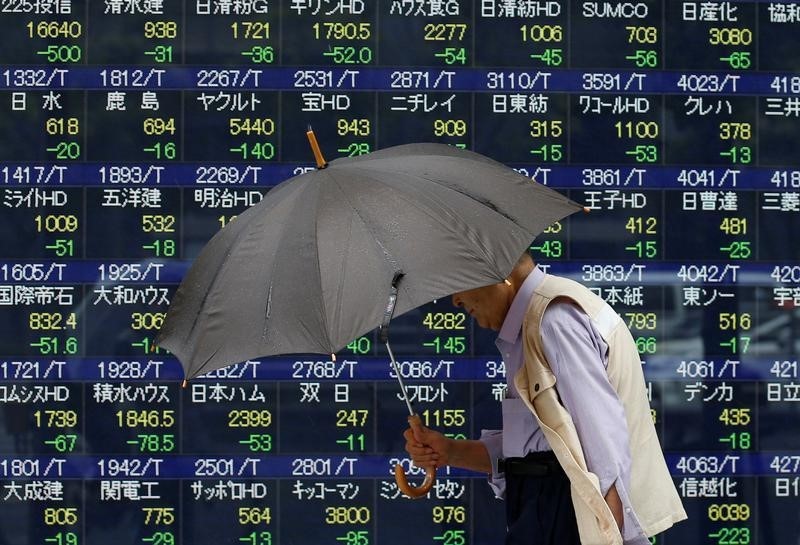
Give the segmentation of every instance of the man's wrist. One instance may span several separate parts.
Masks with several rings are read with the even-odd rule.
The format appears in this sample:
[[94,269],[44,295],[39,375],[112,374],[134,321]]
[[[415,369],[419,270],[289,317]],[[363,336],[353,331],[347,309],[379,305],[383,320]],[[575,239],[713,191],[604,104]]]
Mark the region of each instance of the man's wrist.
[[486,473],[491,475],[492,471],[491,461],[488,452],[482,442],[475,440],[460,440],[447,438],[448,444],[448,461],[449,465]]
[[460,451],[461,445],[459,445],[459,441],[451,438],[446,437],[446,448],[448,463],[448,465],[451,465],[459,467],[463,457]]

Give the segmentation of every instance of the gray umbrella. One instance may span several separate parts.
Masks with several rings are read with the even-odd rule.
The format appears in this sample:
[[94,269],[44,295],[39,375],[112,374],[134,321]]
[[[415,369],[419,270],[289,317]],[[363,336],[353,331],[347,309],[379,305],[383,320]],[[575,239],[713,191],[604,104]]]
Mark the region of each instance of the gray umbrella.
[[549,225],[582,207],[571,200],[482,155],[441,144],[413,144],[384,149],[364,156],[333,160],[327,168],[294,177],[272,189],[262,202],[245,211],[212,238],[193,264],[176,293],[157,341],[181,360],[187,379],[238,362],[276,354],[303,353],[331,354],[381,324],[392,279],[397,271],[402,271],[396,310],[400,314],[455,292],[503,281],[533,238]]
[[[262,202],[245,211],[212,238],[189,270],[174,297],[157,341],[181,361],[187,379],[238,362],[271,355],[295,353],[336,353],[354,339],[378,327],[396,311],[400,314],[452,293],[503,281],[532,240],[550,224],[583,207],[501,164],[476,153],[441,144],[411,144],[389,148],[363,156],[334,160],[326,167],[287,180],[270,191]],[[396,297],[386,307],[394,279]]]

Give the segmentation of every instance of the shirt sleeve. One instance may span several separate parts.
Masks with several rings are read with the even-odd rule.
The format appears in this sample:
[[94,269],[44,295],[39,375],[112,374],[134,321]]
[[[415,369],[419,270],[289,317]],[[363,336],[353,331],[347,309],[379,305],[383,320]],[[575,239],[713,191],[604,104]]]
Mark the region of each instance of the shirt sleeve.
[[594,327],[588,316],[575,304],[565,301],[556,301],[549,306],[542,319],[541,332],[544,353],[556,378],[556,389],[563,404],[573,419],[582,447],[588,470],[598,476],[601,492],[605,496],[612,485],[616,487],[623,504],[623,537],[626,543],[636,543],[643,537],[640,526],[633,513],[627,491],[630,481],[631,458],[626,418],[622,404],[611,384],[606,371],[608,346]]
[[484,445],[488,452],[491,461],[492,471],[488,481],[497,498],[504,499],[505,489],[505,479],[504,474],[498,472],[498,461],[503,455],[503,435],[501,430],[481,430],[481,435],[479,439]]

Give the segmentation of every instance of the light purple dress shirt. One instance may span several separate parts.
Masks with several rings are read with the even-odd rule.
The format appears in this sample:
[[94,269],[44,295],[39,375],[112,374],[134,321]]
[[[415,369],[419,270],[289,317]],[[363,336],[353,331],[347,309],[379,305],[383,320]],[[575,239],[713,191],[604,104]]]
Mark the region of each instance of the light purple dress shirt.
[[[626,421],[622,405],[609,381],[606,371],[608,347],[586,314],[575,304],[559,301],[548,305],[542,319],[541,330],[544,353],[556,378],[556,388],[563,404],[573,419],[584,453],[588,470],[597,475],[603,496],[614,484],[623,504],[623,538],[626,545],[645,545],[649,544],[632,509],[627,491],[630,481],[630,456]],[[512,379],[523,364],[523,342],[521,331],[524,317],[534,291],[546,275],[536,266],[520,287],[503,322],[496,344],[504,360],[508,387],[506,398],[503,402],[503,430],[484,430],[480,438],[489,452],[493,470],[490,483],[498,497],[503,497],[505,490],[505,477],[497,472],[498,458],[523,457],[529,452],[551,450],[545,437],[529,410],[519,398]]]

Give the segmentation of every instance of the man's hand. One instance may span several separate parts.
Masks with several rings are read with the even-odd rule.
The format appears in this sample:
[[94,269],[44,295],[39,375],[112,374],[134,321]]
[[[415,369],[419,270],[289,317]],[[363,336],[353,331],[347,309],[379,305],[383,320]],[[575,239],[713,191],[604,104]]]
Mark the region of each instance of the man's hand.
[[439,467],[450,464],[450,456],[453,440],[449,439],[439,432],[426,427],[412,419],[410,423],[410,428],[406,430],[403,435],[406,440],[405,450],[409,453],[415,465],[422,468]]
[[456,440],[447,438],[441,433],[423,426],[418,420],[410,419],[410,428],[404,432],[406,443],[405,448],[416,466],[426,469],[431,467],[436,468],[448,465],[486,473],[490,474],[493,470],[486,447],[480,441],[470,440]]

